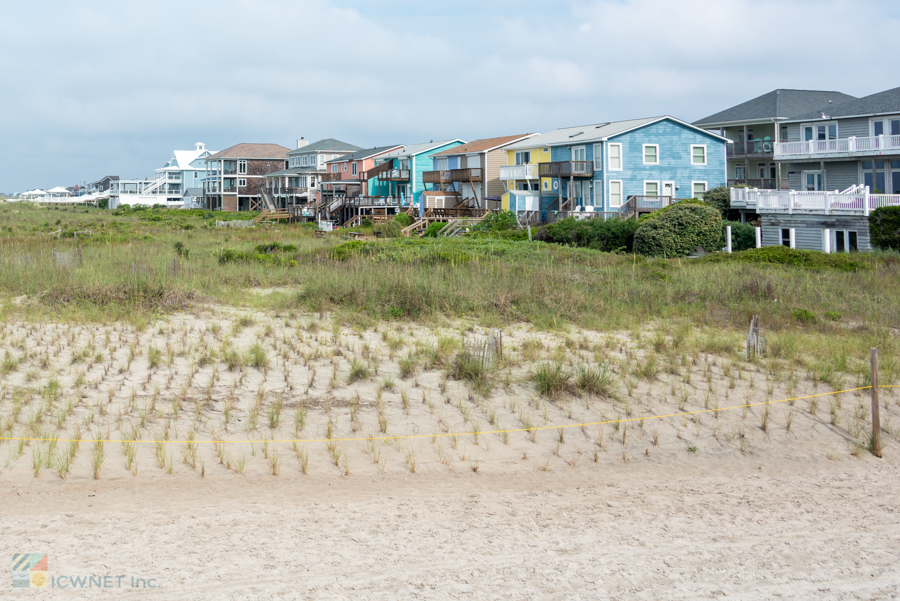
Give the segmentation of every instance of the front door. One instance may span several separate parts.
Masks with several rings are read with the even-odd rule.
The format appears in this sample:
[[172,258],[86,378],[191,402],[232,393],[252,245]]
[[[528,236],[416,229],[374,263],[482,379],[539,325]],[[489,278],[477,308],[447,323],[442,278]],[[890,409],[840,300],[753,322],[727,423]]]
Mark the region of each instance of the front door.
[[663,188],[662,195],[673,198],[675,197],[675,187],[674,182],[663,182]]

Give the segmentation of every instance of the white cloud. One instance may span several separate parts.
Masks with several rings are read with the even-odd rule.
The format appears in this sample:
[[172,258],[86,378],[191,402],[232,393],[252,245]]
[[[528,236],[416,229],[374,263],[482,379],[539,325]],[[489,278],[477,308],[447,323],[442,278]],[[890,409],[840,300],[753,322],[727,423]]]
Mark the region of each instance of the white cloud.
[[[53,11],[38,3],[14,3],[4,8],[5,48],[0,54],[0,77],[5,89],[0,106],[0,191],[66,184],[116,172],[128,177],[149,173],[167,159],[171,151],[202,140],[214,149],[245,141],[270,141],[288,145],[297,137],[336,137],[364,145],[540,131],[571,124],[668,113],[691,121],[778,87],[837,89],[859,96],[892,87],[889,57],[897,53],[898,7],[885,0],[842,1],[768,0],[601,0],[569,3],[528,0],[495,3],[460,0],[452,5],[420,6],[405,2],[282,0],[219,0],[124,3],[108,0],[56,4]],[[859,15],[879,15],[866,25]]]

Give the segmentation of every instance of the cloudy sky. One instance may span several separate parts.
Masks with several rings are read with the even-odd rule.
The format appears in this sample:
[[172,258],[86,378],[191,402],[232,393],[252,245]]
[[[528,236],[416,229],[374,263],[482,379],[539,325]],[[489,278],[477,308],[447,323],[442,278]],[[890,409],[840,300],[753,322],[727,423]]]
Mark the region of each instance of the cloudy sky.
[[431,2],[396,0],[196,0],[123,2],[119,0],[28,2],[0,0],[0,158],[0,192],[89,182],[111,173],[126,178],[147,177],[177,149],[188,149],[200,140],[216,151],[239,142],[272,142],[292,147],[300,136],[313,140],[332,136],[364,147],[450,138],[472,139],[665,113],[692,121],[779,87],[834,90],[861,96],[900,85],[895,65],[900,45],[900,3],[890,0],[604,0],[565,2],[557,0],[459,0]]

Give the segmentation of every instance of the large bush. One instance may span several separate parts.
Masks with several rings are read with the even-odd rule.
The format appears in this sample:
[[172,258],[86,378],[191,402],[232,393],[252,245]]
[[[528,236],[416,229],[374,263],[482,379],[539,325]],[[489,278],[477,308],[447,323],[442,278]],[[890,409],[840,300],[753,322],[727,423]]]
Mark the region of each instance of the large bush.
[[427,227],[423,235],[424,237],[429,238],[437,238],[440,232],[448,223],[436,221],[430,223]]
[[489,214],[485,217],[482,222],[475,227],[475,231],[486,232],[497,232],[514,230],[518,228],[518,225],[516,213],[507,210]]
[[377,223],[374,227],[374,232],[384,238],[396,238],[400,237],[402,228],[400,223],[395,220]]
[[724,221],[722,224],[722,240],[719,247],[725,247],[727,239],[726,226],[732,226],[732,246],[734,252],[747,250],[755,248],[756,242],[755,231],[754,227],[749,224],[735,221]]
[[404,228],[412,224],[412,218],[405,213],[397,213],[394,218],[395,221],[400,224],[401,228]]
[[556,222],[541,229],[537,235],[537,240],[566,244],[608,252],[623,250],[629,252],[633,251],[634,236],[639,225],[637,221],[632,219],[614,219],[604,220],[600,219],[578,220],[570,217]]
[[878,208],[870,214],[869,218],[871,242],[873,246],[882,249],[889,249],[900,250],[900,207],[895,206]]
[[634,241],[634,252],[648,256],[675,257],[688,255],[699,246],[708,251],[718,249],[721,241],[722,231],[722,218],[717,208],[700,204],[677,203],[655,218],[642,221],[635,234]]
[[704,202],[718,209],[723,219],[728,218],[728,213],[731,207],[730,200],[730,189],[725,186],[720,186],[709,190],[703,195]]

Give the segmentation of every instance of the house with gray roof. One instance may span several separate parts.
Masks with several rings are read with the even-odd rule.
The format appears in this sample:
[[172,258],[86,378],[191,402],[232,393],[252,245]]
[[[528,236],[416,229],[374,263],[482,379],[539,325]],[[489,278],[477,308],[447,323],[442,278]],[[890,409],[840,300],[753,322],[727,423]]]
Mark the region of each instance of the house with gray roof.
[[205,158],[207,175],[203,182],[204,186],[204,205],[207,210],[244,211],[264,208],[266,175],[287,168],[289,149],[278,144],[264,143],[240,143]]
[[508,192],[503,195],[502,208],[521,214],[528,220],[551,221],[557,216],[580,211],[618,215],[625,211],[631,214],[656,210],[678,199],[702,197],[707,190],[725,184],[725,137],[672,117],[660,116],[561,128],[506,146],[509,163],[500,173],[500,178],[507,181]]
[[728,185],[746,185],[757,188],[776,189],[788,188],[789,184],[786,173],[781,173],[774,155],[776,144],[787,139],[788,133],[786,121],[798,115],[815,111],[827,111],[831,108],[856,98],[837,91],[777,89],[694,122],[694,125],[708,129],[728,138],[727,156],[728,164]]

